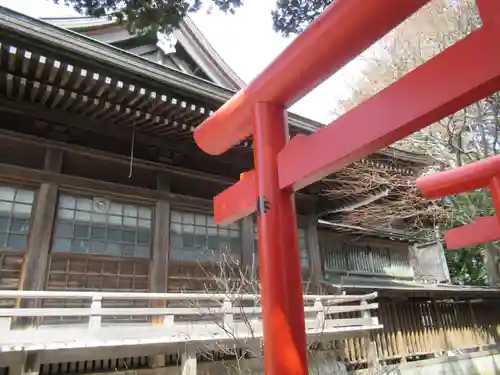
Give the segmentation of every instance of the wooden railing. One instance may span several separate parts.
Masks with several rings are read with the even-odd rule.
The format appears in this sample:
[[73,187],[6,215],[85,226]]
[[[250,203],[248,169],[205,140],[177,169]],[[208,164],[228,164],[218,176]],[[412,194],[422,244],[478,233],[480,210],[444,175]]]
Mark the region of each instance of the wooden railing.
[[[194,294],[175,293],[171,294],[103,292],[36,291],[0,291],[0,299],[31,299],[88,300],[88,307],[80,308],[0,308],[0,352],[30,350],[84,349],[91,347],[168,343],[173,344],[184,344],[188,342],[195,342],[204,345],[211,342],[237,342],[243,344],[253,340],[261,341],[262,333],[260,295]],[[358,296],[347,295],[323,296],[304,296],[306,332],[310,340],[333,340],[345,337],[365,335],[368,331],[381,328],[376,317],[371,317],[370,311],[378,308],[378,303],[368,303],[377,297],[376,292]],[[168,307],[134,308],[105,308],[102,303],[108,300],[128,300],[165,301]],[[50,317],[84,317],[89,319],[75,324],[41,325],[31,325],[19,327],[16,320],[26,321],[26,318],[44,319]],[[154,323],[113,324],[104,322],[103,317],[133,317],[137,316],[156,317]],[[338,314],[350,314],[349,317],[338,318]]]

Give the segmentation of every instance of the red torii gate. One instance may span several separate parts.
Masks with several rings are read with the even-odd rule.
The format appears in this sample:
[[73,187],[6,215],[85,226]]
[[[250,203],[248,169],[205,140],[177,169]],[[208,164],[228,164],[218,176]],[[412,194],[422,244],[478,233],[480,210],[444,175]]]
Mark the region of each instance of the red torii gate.
[[417,185],[426,197],[431,198],[440,198],[445,196],[457,194],[485,187],[489,188],[496,212],[496,216],[479,217],[471,224],[449,230],[445,232],[446,247],[449,249],[454,249],[486,243],[500,239],[500,154],[477,162],[466,165],[447,171],[434,174],[417,179]]
[[237,94],[194,131],[194,138],[200,148],[209,154],[221,154],[248,137],[253,136],[255,170],[242,174],[240,181],[214,198],[214,216],[217,223],[231,222],[257,211],[260,273],[264,331],[264,368],[267,375],[307,375],[306,345],[296,217],[293,192],[373,152],[413,133],[500,89],[500,49],[496,48],[500,31],[500,0],[477,0],[483,26],[373,97],[310,136],[297,136],[289,142],[286,109],[424,5],[429,0],[404,0],[395,5],[393,0],[337,0],[314,22],[258,77],[247,87]]

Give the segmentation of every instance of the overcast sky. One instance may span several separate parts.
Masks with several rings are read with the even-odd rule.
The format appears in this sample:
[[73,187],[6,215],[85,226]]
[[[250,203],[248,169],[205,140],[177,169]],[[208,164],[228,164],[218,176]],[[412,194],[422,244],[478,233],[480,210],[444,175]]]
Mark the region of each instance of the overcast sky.
[[[276,0],[247,0],[245,5],[237,11],[236,15],[228,15],[215,10],[209,14],[203,10],[190,16],[215,49],[228,64],[245,82],[249,82],[257,75],[289,44],[292,38],[283,38],[273,31],[270,13]],[[328,123],[332,118],[332,110],[339,99],[347,96],[362,64],[359,60],[355,60],[296,104],[291,110],[301,115],[323,123]],[[33,17],[60,17],[77,15],[72,9],[63,5],[57,6],[50,0],[0,0],[0,5],[5,6]]]

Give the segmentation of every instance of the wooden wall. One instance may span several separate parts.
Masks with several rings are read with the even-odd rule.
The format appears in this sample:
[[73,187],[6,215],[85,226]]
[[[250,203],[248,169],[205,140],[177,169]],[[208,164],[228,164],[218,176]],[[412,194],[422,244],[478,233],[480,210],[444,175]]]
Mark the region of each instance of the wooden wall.
[[[188,212],[210,215],[212,207],[211,197],[229,186],[233,181],[223,176],[216,176],[183,168],[179,166],[167,166],[139,159],[131,161],[119,155],[89,149],[55,141],[41,141],[38,137],[0,130],[0,140],[11,152],[2,153],[0,164],[0,183],[9,186],[26,186],[34,191],[36,196],[32,211],[28,246],[24,250],[12,251],[5,249],[0,250],[0,287],[11,289],[21,288],[28,289],[116,290],[161,292],[213,288],[209,285],[210,275],[221,271],[220,266],[210,262],[171,260],[169,256],[171,211]],[[154,214],[152,233],[151,256],[147,258],[114,257],[88,253],[52,252],[58,208],[58,200],[61,194],[93,198],[98,197],[114,202],[121,202],[152,207]],[[239,223],[241,244],[238,249],[237,264],[242,269],[251,268],[254,257],[253,218],[248,218]],[[304,196],[298,199],[298,209],[302,214],[312,212],[315,199]],[[25,161],[18,156],[29,150],[30,146],[38,151],[33,153],[25,153]],[[192,195],[196,190],[192,186],[204,187],[199,195]],[[321,270],[319,256],[316,256],[316,269]],[[241,278],[238,272],[230,271],[235,279]],[[317,250],[315,242],[305,239]]]
[[371,277],[403,279],[411,280],[415,277],[410,261],[408,244],[403,242],[370,238],[365,236],[355,236],[337,233],[325,230],[319,230],[319,241],[320,251],[323,257],[325,276],[328,278],[334,279],[346,274]]
[[[500,309],[500,300],[480,301],[443,301],[379,299],[379,308],[375,313],[384,328],[376,331],[372,335],[378,361],[382,364],[396,364],[402,361],[411,361],[439,355],[444,355],[448,352],[474,348],[478,349],[500,344],[500,321],[499,317]],[[353,338],[342,341],[332,342],[327,345],[323,346],[323,350],[334,351],[338,359],[355,366],[366,364],[368,360],[366,342],[364,338]],[[339,317],[348,318],[347,314]]]

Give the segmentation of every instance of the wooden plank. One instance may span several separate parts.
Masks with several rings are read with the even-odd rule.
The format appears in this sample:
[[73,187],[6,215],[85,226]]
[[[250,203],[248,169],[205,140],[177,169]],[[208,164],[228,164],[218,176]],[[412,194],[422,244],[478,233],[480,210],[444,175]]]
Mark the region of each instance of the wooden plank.
[[407,347],[404,339],[403,332],[402,324],[399,313],[399,309],[400,303],[391,302],[391,308],[392,314],[394,321],[394,326],[396,329],[396,335],[398,352],[398,356],[402,358],[407,355]]
[[[168,290],[168,269],[170,230],[170,202],[161,200],[156,203],[154,226],[154,235],[151,268],[151,273],[149,291],[155,293],[166,293]],[[170,187],[169,182],[165,175],[159,174],[157,180],[157,190],[164,192],[170,192]],[[151,306],[158,308],[167,306],[166,301],[157,300],[151,302]],[[153,318],[153,324],[163,325],[163,317]]]
[[435,313],[439,328],[441,342],[440,345],[439,350],[443,351],[448,350],[452,348],[449,331],[447,323],[446,314],[446,303],[440,302],[436,302],[434,305],[435,309]]
[[425,353],[431,353],[432,351],[430,347],[431,333],[428,327],[429,327],[427,320],[427,316],[425,312],[425,302],[419,301],[417,303],[416,319],[417,318],[419,322],[419,328],[423,349]]
[[[383,304],[379,301],[380,307],[384,306],[382,310],[379,309],[380,313],[379,314],[380,317],[384,317],[383,323],[384,329],[377,332],[378,336],[379,336],[378,341],[379,339],[378,345],[382,345],[380,357],[382,359],[387,358],[391,358],[396,357],[398,353],[394,322],[392,309],[390,307],[390,302],[386,300]],[[383,334],[383,338],[379,337]],[[385,345],[382,343],[385,342]]]
[[[43,182],[40,187],[36,199],[33,221],[33,224],[28,241],[28,248],[22,274],[21,289],[28,290],[43,290],[45,287],[44,283],[47,272],[48,261],[57,203],[58,191],[58,185],[52,182]],[[44,168],[47,173],[57,173],[62,169],[63,155],[62,151],[48,149],[44,161]],[[26,302],[25,306],[33,307],[38,305],[40,301],[35,301],[31,300]]]
[[422,337],[421,325],[417,319],[422,317],[417,313],[418,306],[416,302],[412,300],[408,305],[411,324],[413,329],[416,348],[416,353],[425,353],[424,345]]
[[408,339],[410,343],[411,353],[411,355],[418,353],[418,348],[415,329],[412,321],[411,310],[411,301],[407,301],[406,303],[401,306],[403,313],[405,324],[407,331]]
[[381,359],[386,358],[389,356],[387,341],[387,333],[389,329],[387,325],[388,321],[387,310],[387,300],[383,300],[379,302],[379,310],[378,310],[381,322],[384,327],[382,330],[379,330],[380,350],[381,352],[379,356]]
[[468,307],[466,302],[463,302],[457,306],[457,314],[459,318],[460,325],[462,334],[462,338],[464,347],[471,347],[471,341],[469,327],[469,320],[467,319],[466,312],[468,311]]

